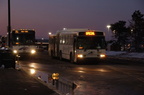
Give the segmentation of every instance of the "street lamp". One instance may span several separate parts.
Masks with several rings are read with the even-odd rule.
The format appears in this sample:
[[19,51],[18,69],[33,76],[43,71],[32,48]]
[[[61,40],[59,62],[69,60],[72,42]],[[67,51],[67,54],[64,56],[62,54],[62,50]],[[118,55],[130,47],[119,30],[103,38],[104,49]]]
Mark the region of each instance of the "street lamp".
[[49,32],[48,31],[48,35],[51,35],[53,33]]
[[108,32],[111,27],[111,25],[107,25],[108,30]]
[[109,31],[111,27],[111,25],[107,25],[106,27],[108,28],[108,37],[110,40],[109,36],[110,38],[110,34]]

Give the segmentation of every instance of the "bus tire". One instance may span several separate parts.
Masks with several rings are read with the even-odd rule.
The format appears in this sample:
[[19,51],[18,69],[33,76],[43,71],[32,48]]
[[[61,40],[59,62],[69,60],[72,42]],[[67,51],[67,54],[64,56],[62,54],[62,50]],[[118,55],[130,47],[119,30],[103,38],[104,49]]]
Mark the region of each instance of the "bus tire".
[[60,50],[59,55],[59,59],[62,60],[62,52]]
[[50,55],[52,59],[54,56],[53,51],[52,50]]
[[73,63],[74,63],[74,59],[72,53],[70,53],[70,62]]
[[79,59],[78,58],[76,63],[79,65],[80,65],[84,64],[84,60]]

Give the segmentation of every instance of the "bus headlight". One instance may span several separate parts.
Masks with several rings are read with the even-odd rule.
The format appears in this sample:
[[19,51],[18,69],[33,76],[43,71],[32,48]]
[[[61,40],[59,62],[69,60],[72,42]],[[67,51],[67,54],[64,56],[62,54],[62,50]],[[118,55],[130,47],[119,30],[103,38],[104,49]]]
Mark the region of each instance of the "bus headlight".
[[77,57],[79,58],[83,58],[83,55],[82,54],[78,54]]
[[100,54],[100,58],[105,58],[107,56],[104,54]]
[[16,54],[19,52],[17,50],[13,50],[13,53]]
[[37,52],[35,50],[31,50],[31,54],[35,54]]

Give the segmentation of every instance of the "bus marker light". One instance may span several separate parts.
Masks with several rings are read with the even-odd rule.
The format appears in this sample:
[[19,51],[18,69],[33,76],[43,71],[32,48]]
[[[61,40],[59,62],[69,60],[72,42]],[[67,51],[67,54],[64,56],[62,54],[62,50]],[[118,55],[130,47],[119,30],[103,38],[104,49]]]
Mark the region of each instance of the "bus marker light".
[[17,42],[14,44],[18,45],[20,43]]
[[79,47],[79,49],[83,49],[83,47]]

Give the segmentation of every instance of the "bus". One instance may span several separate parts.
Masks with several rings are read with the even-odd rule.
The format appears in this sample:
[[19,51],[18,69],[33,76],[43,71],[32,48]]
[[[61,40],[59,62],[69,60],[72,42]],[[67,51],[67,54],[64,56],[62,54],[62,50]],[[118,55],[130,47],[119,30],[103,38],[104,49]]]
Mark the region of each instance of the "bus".
[[11,37],[12,41],[11,39],[12,43],[11,41],[12,45],[12,48],[14,53],[18,53],[19,55],[24,54],[30,54],[34,55],[36,52],[35,37],[35,31],[36,30],[32,29],[31,30],[25,29],[14,30],[16,29],[12,30]]
[[49,55],[52,57],[56,57],[60,59],[66,59],[70,60],[70,62],[80,63],[84,60],[88,60],[95,59],[93,60],[102,59],[106,57],[106,47],[105,36],[104,32],[94,30],[86,29],[62,29],[64,30],[57,31],[57,33],[53,35],[49,35]]

